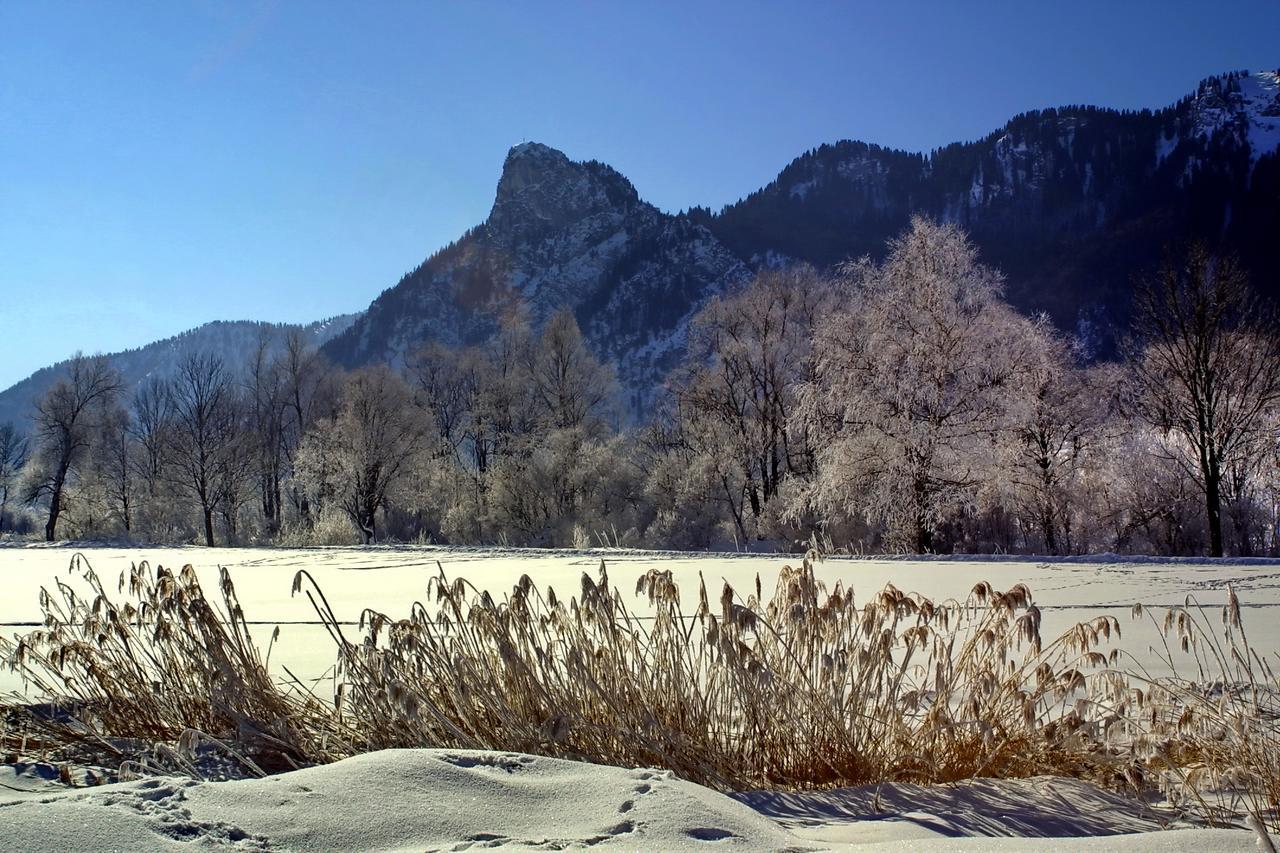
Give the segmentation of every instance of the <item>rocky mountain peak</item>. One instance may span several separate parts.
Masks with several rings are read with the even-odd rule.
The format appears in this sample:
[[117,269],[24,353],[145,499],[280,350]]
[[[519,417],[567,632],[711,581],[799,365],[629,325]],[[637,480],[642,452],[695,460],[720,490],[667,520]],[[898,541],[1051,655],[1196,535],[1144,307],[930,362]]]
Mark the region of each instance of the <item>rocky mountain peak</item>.
[[614,169],[597,162],[574,162],[559,150],[537,142],[526,142],[511,148],[505,160],[493,207],[486,223],[489,238],[495,243],[513,248],[540,242],[578,223],[603,218],[617,220],[643,205],[631,183]]
[[517,195],[530,188],[535,188],[548,179],[572,170],[574,165],[563,152],[538,142],[525,142],[512,147],[507,154],[498,188],[498,199]]

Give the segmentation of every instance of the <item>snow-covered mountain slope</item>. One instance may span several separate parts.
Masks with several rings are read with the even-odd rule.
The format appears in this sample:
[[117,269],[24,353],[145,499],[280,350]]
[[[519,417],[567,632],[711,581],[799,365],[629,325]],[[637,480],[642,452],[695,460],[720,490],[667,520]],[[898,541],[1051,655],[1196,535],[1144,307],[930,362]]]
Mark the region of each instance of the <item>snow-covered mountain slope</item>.
[[[239,370],[264,339],[273,352],[281,346],[289,333],[300,330],[312,346],[320,346],[349,327],[358,315],[349,313],[306,325],[279,324],[250,321],[214,321],[163,340],[134,349],[107,355],[121,373],[126,388],[131,390],[150,376],[169,377],[184,357],[194,352],[214,354],[235,370]],[[37,372],[0,393],[0,423],[11,421],[25,430],[28,426],[34,403],[53,386],[62,375],[67,362],[60,362]]]
[[1215,249],[1238,252],[1260,287],[1280,297],[1280,96],[1280,76],[1274,71],[1232,73],[1204,80],[1193,94],[1162,110],[1122,111],[1076,106],[1025,113],[979,141],[949,145],[925,156],[847,140],[815,149],[792,161],[771,184],[716,215],[704,211],[700,218],[727,246],[757,266],[794,258],[825,266],[853,256],[883,253],[885,240],[903,229],[914,212],[961,224],[968,229],[988,260],[1007,272],[1011,301],[1029,311],[1047,311],[1066,329],[1082,322],[1124,326],[1133,275],[1156,265],[1165,247],[1192,238],[1206,239]]
[[686,217],[666,215],[641,199],[629,181],[610,167],[597,162],[573,162],[561,152],[536,142],[513,147],[507,157],[487,221],[429,259],[376,299],[361,319],[324,348],[337,361],[351,365],[386,360],[396,363],[425,342],[436,340],[455,345],[479,342],[497,330],[505,314],[522,311],[537,325],[561,308],[572,309],[594,348],[616,364],[623,387],[635,390],[653,387],[673,364],[688,317],[708,296],[744,279],[749,269],[703,226]]
[[1207,142],[1223,132],[1233,137],[1237,145],[1247,147],[1253,165],[1263,156],[1280,148],[1280,72],[1262,72],[1229,75],[1203,81],[1185,113],[1188,119],[1167,142],[1177,143],[1184,138]]

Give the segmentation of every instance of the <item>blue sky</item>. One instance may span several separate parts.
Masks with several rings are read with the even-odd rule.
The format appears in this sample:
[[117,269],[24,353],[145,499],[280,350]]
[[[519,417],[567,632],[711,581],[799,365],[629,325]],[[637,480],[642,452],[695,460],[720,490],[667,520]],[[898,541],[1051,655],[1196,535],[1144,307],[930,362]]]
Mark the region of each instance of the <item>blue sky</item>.
[[545,141],[577,159],[603,159],[632,179],[642,196],[666,210],[726,204],[767,182],[796,155],[823,142],[850,137],[918,151],[982,135],[1022,110],[1071,102],[1125,107],[1162,106],[1189,92],[1200,78],[1226,70],[1280,66],[1280,2],[968,3],[430,3],[212,2],[0,2],[0,389],[75,350],[109,351],[143,344],[213,319],[304,321],[362,308],[405,271],[486,216],[506,149],[523,140]]

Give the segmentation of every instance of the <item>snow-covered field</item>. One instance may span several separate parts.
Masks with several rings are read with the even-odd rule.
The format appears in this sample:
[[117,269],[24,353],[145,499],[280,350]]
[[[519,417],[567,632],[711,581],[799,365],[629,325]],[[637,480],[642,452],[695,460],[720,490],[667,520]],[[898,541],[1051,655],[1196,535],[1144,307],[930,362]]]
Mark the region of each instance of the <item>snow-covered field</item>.
[[[82,552],[111,591],[119,573],[141,559],[175,568],[191,563],[209,591],[215,590],[218,566],[228,567],[246,615],[265,644],[278,624],[281,634],[270,656],[273,670],[284,665],[300,677],[320,677],[334,662],[334,648],[305,597],[291,597],[292,578],[300,568],[313,574],[340,619],[356,623],[365,608],[374,608],[396,618],[406,616],[412,602],[425,599],[428,578],[441,566],[450,577],[461,576],[499,596],[527,573],[539,587],[553,586],[563,598],[577,593],[584,571],[594,576],[604,559],[612,582],[624,590],[632,590],[638,577],[651,568],[670,569],[680,587],[688,613],[696,609],[698,577],[703,576],[714,599],[726,580],[745,596],[759,575],[767,597],[781,567],[798,558],[784,556],[669,553],[628,551],[550,551],[400,547],[291,549],[103,548],[4,546],[0,548],[0,634],[31,630],[39,622],[38,590],[60,579],[75,585],[79,577],[67,570],[73,555]],[[1082,560],[1048,561],[1025,558],[949,559],[828,559],[818,565],[815,574],[830,585],[840,580],[863,600],[887,583],[937,599],[965,598],[976,582],[986,580],[999,590],[1026,582],[1044,614],[1042,633],[1047,640],[1078,621],[1105,613],[1118,617],[1124,630],[1121,645],[1156,674],[1167,669],[1149,649],[1159,638],[1150,618],[1131,620],[1130,609],[1137,601],[1149,607],[1180,604],[1190,595],[1205,605],[1222,605],[1230,583],[1241,599],[1250,638],[1258,650],[1280,650],[1280,560],[1177,561],[1095,557]],[[12,674],[0,671],[0,693],[20,686]],[[646,602],[637,596],[633,610],[643,614]]]
[[[985,850],[1255,850],[1251,832],[1187,829],[1153,834],[1162,821],[1143,807],[1078,782],[1056,779],[989,781],[929,789],[900,785],[809,794],[757,793],[728,797],[654,771],[607,768],[542,758],[423,750],[379,753],[263,780],[217,783],[157,779],[68,792],[47,780],[48,767],[0,767],[0,847],[7,849],[171,849],[197,839],[203,846],[248,849],[559,849],[601,845],[624,849],[673,850],[728,846],[734,849]],[[355,622],[366,606],[400,617],[424,594],[437,565],[499,595],[528,573],[538,585],[575,595],[583,571],[595,574],[603,558],[612,581],[626,590],[649,568],[671,569],[692,612],[700,573],[716,596],[724,580],[746,594],[759,574],[767,595],[787,557],[609,552],[541,552],[397,547],[302,549],[80,549],[107,584],[138,559],[175,567],[190,563],[213,590],[219,565],[229,568],[245,611],[264,641],[281,628],[270,662],[308,679],[322,676],[335,660],[332,644],[305,599],[290,597],[291,580],[298,569],[310,570],[341,619]],[[1121,645],[1141,663],[1160,671],[1154,626],[1129,617],[1131,604],[1175,605],[1191,595],[1205,605],[1222,604],[1230,583],[1240,596],[1251,641],[1262,652],[1280,648],[1280,561],[1158,561],[1098,558],[1058,562],[996,558],[975,560],[828,559],[816,568],[828,585],[840,579],[863,599],[887,583],[936,598],[964,598],[978,580],[1002,589],[1026,582],[1044,613],[1043,633],[1048,638],[1076,621],[1108,611],[1125,628]],[[57,581],[80,582],[68,569],[74,547],[0,546],[0,630],[6,635],[31,630],[39,620],[38,590]],[[11,673],[1,673],[0,692],[20,688]]]

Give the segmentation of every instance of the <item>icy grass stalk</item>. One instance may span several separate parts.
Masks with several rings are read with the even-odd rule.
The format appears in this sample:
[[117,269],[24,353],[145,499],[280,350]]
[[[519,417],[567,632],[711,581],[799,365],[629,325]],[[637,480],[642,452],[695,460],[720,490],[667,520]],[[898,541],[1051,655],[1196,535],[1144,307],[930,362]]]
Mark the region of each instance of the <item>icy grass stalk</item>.
[[1212,819],[1242,813],[1275,827],[1280,783],[1280,701],[1273,667],[1249,646],[1233,591],[1216,630],[1205,608],[1190,600],[1160,622],[1171,672],[1178,657],[1192,662],[1192,675],[1156,678],[1107,645],[1121,630],[1113,616],[1082,622],[1048,644],[1041,642],[1039,610],[1024,584],[1002,592],[980,582],[964,601],[935,602],[888,586],[860,605],[840,583],[828,590],[814,576],[812,555],[783,570],[767,600],[758,579],[746,596],[726,584],[715,599],[700,578],[696,608],[687,614],[670,571],[650,570],[633,591],[649,608],[634,614],[603,566],[567,600],[523,577],[502,599],[441,571],[404,619],[366,610],[358,639],[351,641],[309,572],[298,572],[293,591],[307,595],[337,645],[338,677],[334,701],[320,700],[296,679],[284,686],[269,677],[225,570],[216,605],[207,600],[190,566],[177,573],[141,564],[120,578],[124,604],[112,601],[91,569],[79,562],[93,595],[82,599],[65,583],[41,595],[46,627],[14,642],[0,641],[0,652],[38,694],[57,702],[58,712],[24,716],[21,736],[13,725],[2,733],[6,750],[22,737],[48,744],[87,744],[124,761],[128,742],[163,744],[168,766],[191,769],[198,744],[214,744],[255,773],[391,747],[455,747],[512,750],[612,764],[667,767],[685,778],[722,789],[807,788],[896,780],[938,784],[970,778],[1062,774],[1146,794],[1160,788]]
[[142,562],[120,576],[118,591],[124,603],[113,601],[93,569],[81,555],[73,557],[71,571],[82,572],[90,594],[84,597],[61,579],[52,590],[41,589],[44,628],[12,641],[0,638],[0,655],[49,706],[22,714],[25,733],[37,735],[41,742],[85,746],[105,760],[130,761],[138,756],[138,744],[170,744],[183,748],[203,741],[227,744],[228,753],[257,756],[244,762],[250,772],[285,769],[330,757],[321,742],[329,736],[330,711],[327,704],[280,688],[269,675],[252,639],[228,572],[221,570],[217,605],[206,597],[194,570],[188,564],[178,573]]
[[[980,776],[1022,776],[1047,772],[1118,779],[1117,758],[1087,727],[1112,712],[1114,689],[1083,673],[1109,663],[1094,647],[1120,628],[1113,618],[1101,617],[1042,647],[1039,611],[1023,584],[1003,593],[979,583],[966,602],[933,602],[888,586],[861,607],[839,583],[829,592],[815,579],[810,556],[798,566],[784,568],[770,599],[764,601],[759,581],[745,599],[728,584],[714,603],[701,580],[696,610],[686,614],[670,571],[652,570],[639,579],[635,592],[646,599],[653,615],[635,616],[601,564],[596,580],[584,574],[579,595],[566,601],[524,577],[501,602],[461,579],[433,578],[429,604],[416,603],[401,621],[370,610],[361,615],[362,642],[347,642],[334,615],[317,597],[317,611],[339,642],[340,714],[364,749],[425,745],[515,750],[616,764],[666,766],[688,779],[725,789],[813,787],[887,780],[945,782]],[[295,579],[295,591],[317,589],[305,570]]]

